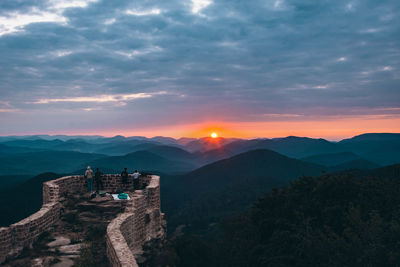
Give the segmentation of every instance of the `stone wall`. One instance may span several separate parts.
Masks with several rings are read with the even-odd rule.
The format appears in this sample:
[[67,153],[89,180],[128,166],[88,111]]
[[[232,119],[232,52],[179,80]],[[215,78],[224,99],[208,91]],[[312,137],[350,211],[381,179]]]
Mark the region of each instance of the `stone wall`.
[[[112,266],[119,267],[125,266],[136,267],[138,266],[135,259],[133,254],[127,242],[126,243],[126,238],[133,240],[133,232],[129,230],[130,226],[129,223],[133,220],[134,212],[121,214],[108,225],[106,238],[107,254],[109,260]],[[121,234],[125,232],[125,236]]]
[[28,217],[7,227],[0,228],[0,263],[4,262],[7,258],[11,258],[19,255],[23,248],[30,246],[38,239],[41,234],[48,230],[55,223],[59,220],[63,197],[72,192],[82,192],[85,188],[85,181],[83,176],[68,176],[43,183],[43,204],[40,210]]
[[11,228],[9,227],[4,227],[0,228],[0,263],[4,261],[9,253],[11,252],[12,248],[12,243]]
[[113,266],[138,266],[135,257],[141,255],[144,243],[154,238],[163,239],[165,235],[165,220],[163,215],[160,211],[160,185],[159,181],[160,177],[152,175],[147,177],[144,181],[147,185],[144,190],[137,190],[132,197],[132,206],[116,218],[108,225],[107,232],[107,255]]
[[0,263],[1,263],[8,258],[14,257],[20,254],[24,247],[31,246],[43,232],[47,231],[54,223],[58,221],[60,214],[61,204],[58,202],[50,202],[43,205],[39,211],[20,221],[7,227],[0,228]]
[[52,203],[44,204],[40,210],[32,215],[16,223],[11,225],[11,233],[13,240],[15,252],[17,253],[23,249],[24,247],[29,246],[39,237],[39,235],[48,230],[59,218],[60,214],[60,210],[61,204],[57,202]]
[[83,193],[87,191],[87,182],[84,176],[66,176],[61,178],[43,183],[43,204],[54,202],[59,202],[63,200],[63,198],[72,193]]
[[[155,237],[162,238],[165,232],[162,226],[166,224],[160,211],[159,176],[146,176],[141,178],[141,182],[147,185],[144,190],[137,190],[132,196],[132,200],[128,201],[126,210],[110,223],[107,230],[106,240],[108,257],[113,266],[137,266],[134,256],[136,254],[140,254],[141,248],[145,241]],[[84,176],[68,176],[43,183],[43,205],[39,211],[20,221],[7,227],[0,228],[0,264],[8,258],[16,257],[22,251],[24,247],[31,246],[43,232],[47,231],[51,226],[59,220],[63,202],[69,194],[83,193],[87,191],[87,182]],[[115,191],[120,189],[126,191],[132,189],[132,175],[130,175],[127,184],[122,184],[122,180],[120,175],[110,175],[106,174],[102,179],[105,191]]]
[[[81,176],[68,176],[64,177],[54,180],[43,183],[43,203],[47,203],[56,201],[70,193],[82,193],[87,191],[87,181],[82,174]],[[104,191],[110,192],[108,191],[114,192],[118,190],[123,190],[125,191],[133,189],[133,178],[131,174],[129,175],[128,182],[125,184],[122,183],[122,177],[118,174],[106,174],[102,178],[103,185],[104,187]],[[140,180],[146,181],[150,179],[147,176]],[[95,190],[96,184],[94,181],[93,187]]]

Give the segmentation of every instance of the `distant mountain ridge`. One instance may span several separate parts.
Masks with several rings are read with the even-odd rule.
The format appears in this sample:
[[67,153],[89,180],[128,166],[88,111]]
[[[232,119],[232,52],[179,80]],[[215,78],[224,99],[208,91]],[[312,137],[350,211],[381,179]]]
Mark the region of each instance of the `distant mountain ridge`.
[[70,172],[80,167],[83,163],[104,157],[105,155],[89,153],[83,153],[71,151],[41,151],[39,152],[30,152],[7,155],[0,155],[0,174],[3,175],[15,174],[22,175],[31,175],[31,176],[43,173],[43,171],[51,171],[61,173],[66,172]]
[[[66,136],[34,136],[20,137],[0,137],[0,175],[19,174],[24,174],[31,169],[35,174],[47,171],[64,172],[73,170],[60,167],[61,162],[56,160],[63,154],[58,154],[57,158],[48,156],[48,164],[37,164],[37,162],[46,162],[43,156],[52,154],[48,151],[65,153],[64,159],[71,152],[87,154],[99,154],[103,157],[114,156],[122,156],[139,151],[147,151],[173,162],[177,172],[190,171],[201,166],[234,156],[246,152],[259,149],[268,149],[293,158],[301,159],[333,168],[337,170],[348,168],[363,168],[368,169],[392,164],[400,163],[400,134],[363,134],[349,139],[345,139],[339,142],[331,142],[326,140],[291,136],[283,138],[265,139],[253,139],[249,140],[226,138],[202,138],[198,139],[188,138],[175,139],[161,136],[150,138],[138,136],[129,137],[119,136],[109,137],[87,136],[79,136],[75,138]],[[164,167],[157,166],[156,170],[164,173],[171,173],[172,168],[167,166],[169,164],[160,164]],[[80,155],[77,159],[83,165],[95,159]],[[32,164],[25,164],[27,158],[22,155],[16,156],[25,153],[37,153],[36,155],[32,154]],[[141,161],[144,167],[149,168],[148,162]],[[327,155],[336,155],[336,159]],[[132,161],[130,165],[135,165]],[[333,169],[328,167],[328,171]]]
[[82,167],[89,165],[97,168],[98,166],[102,172],[115,173],[119,173],[126,167],[131,173],[135,169],[142,171],[152,172],[159,173],[159,172],[166,173],[180,173],[187,172],[196,168],[197,167],[188,162],[180,162],[179,160],[171,159],[167,159],[156,154],[148,151],[138,151],[122,156],[117,156],[105,157],[98,159],[85,163]]
[[351,152],[338,152],[340,153],[335,153],[319,154],[307,157],[302,158],[302,160],[326,166],[332,166],[336,165],[355,160],[363,160],[363,158]]
[[378,141],[383,140],[387,141],[389,140],[393,140],[397,141],[399,139],[400,133],[364,133],[366,134],[361,134],[353,137],[351,138],[341,140],[340,142],[357,141]]

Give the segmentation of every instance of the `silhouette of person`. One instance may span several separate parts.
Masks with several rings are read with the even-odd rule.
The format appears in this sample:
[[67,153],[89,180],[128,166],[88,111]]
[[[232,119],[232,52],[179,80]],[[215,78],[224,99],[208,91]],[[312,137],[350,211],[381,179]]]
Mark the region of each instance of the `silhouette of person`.
[[134,191],[140,189],[139,186],[139,182],[140,174],[136,169],[133,174],[133,189]]
[[97,168],[96,169],[95,177],[96,185],[96,189],[97,191],[105,189],[104,188],[104,187],[102,179],[102,175],[103,175],[101,171]]
[[89,192],[93,191],[93,172],[90,166],[88,166],[86,171],[85,173],[85,177],[87,180],[88,186],[88,190]]
[[127,168],[124,168],[123,172],[121,173],[122,181],[123,184],[127,184],[128,180],[128,175]]

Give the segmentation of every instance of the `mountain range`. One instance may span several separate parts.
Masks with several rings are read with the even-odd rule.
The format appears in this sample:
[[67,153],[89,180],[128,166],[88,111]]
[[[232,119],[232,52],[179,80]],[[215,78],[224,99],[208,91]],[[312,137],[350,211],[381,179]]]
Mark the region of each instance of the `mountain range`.
[[[125,166],[129,171],[138,170],[162,175],[163,204],[167,210],[178,210],[170,220],[171,224],[178,222],[184,217],[188,218],[188,224],[195,222],[209,222],[218,221],[221,214],[228,214],[245,207],[261,194],[274,187],[282,186],[304,175],[318,175],[324,172],[331,172],[354,169],[367,170],[400,162],[400,134],[366,134],[336,142],[331,142],[326,140],[291,136],[286,138],[256,139],[203,138],[199,139],[187,138],[176,139],[165,137],[146,138],[117,136],[109,138],[97,136],[46,136],[0,137],[0,191],[17,190],[26,183],[32,181],[32,177],[46,173],[82,174],[88,165],[101,170],[105,173],[120,173]],[[190,209],[199,209],[209,212],[198,212],[203,218],[188,216]],[[203,199],[210,199],[205,205]]]
[[[75,172],[90,164],[94,164],[98,167],[118,171],[124,167],[134,168],[165,173],[179,173],[191,171],[199,167],[249,151],[259,149],[268,149],[289,157],[325,166],[327,171],[354,168],[362,168],[369,169],[392,164],[400,163],[400,134],[366,134],[336,142],[332,142],[325,140],[291,136],[284,138],[244,140],[246,139],[212,138],[193,139],[189,138],[174,139],[167,137],[156,137],[152,138],[115,136],[110,138],[94,136],[80,137],[54,136],[54,140],[47,136],[5,137],[0,137],[0,175],[18,175],[27,174],[34,175],[46,172]],[[142,153],[143,158],[139,159]]]

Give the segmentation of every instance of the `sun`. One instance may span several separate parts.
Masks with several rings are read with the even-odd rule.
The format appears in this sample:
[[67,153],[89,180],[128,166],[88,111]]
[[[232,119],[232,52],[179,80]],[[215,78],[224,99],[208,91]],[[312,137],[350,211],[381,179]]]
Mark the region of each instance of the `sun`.
[[217,138],[218,136],[219,135],[215,132],[213,132],[213,134],[212,132],[210,136],[213,138]]

